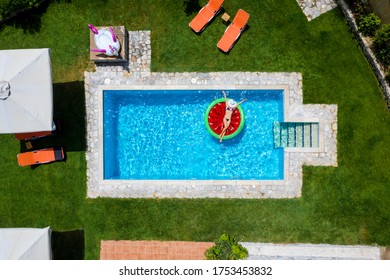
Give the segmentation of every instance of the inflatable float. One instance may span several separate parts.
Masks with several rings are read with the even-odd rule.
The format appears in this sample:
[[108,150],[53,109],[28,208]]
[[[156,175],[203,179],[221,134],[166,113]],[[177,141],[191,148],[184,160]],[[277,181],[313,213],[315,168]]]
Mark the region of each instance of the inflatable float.
[[119,56],[120,44],[114,32],[112,27],[108,28],[110,29],[102,28],[98,30],[91,24],[87,24],[90,29],[94,34],[94,42],[98,49],[91,49],[92,52],[97,52],[102,53],[108,56]]
[[[205,113],[204,118],[205,125],[209,133],[216,138],[219,139],[219,136],[222,131],[223,127],[223,119],[225,115],[226,109],[226,104],[224,98],[219,98],[210,103]],[[223,139],[230,139],[238,135],[242,130],[244,126],[245,122],[245,118],[243,110],[239,105],[233,112],[232,116],[231,123]]]

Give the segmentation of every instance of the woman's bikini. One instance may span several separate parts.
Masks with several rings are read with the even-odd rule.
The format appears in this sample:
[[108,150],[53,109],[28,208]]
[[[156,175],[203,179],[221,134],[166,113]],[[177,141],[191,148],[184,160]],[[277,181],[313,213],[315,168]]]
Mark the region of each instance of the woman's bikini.
[[[233,112],[235,108],[232,108],[228,106],[226,107],[226,111],[232,111]],[[229,121],[231,119],[225,118],[226,121]]]

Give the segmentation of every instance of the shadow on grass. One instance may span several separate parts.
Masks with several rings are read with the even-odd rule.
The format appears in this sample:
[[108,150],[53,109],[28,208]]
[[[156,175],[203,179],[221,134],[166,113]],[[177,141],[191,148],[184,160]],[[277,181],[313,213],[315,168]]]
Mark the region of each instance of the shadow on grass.
[[187,16],[188,16],[195,12],[200,12],[198,11],[202,8],[201,7],[199,3],[199,0],[184,0],[183,2],[184,10]]
[[64,83],[58,84],[54,84],[53,90],[54,94],[54,119],[60,121],[61,130],[59,134],[54,136],[53,139],[59,139],[55,146],[63,146],[68,151],[86,151],[85,126],[85,99],[84,82],[80,81],[76,81],[74,82]]
[[59,232],[53,231],[51,236],[52,244],[52,251],[53,257],[52,255],[53,260],[84,260],[84,250],[85,252],[84,239],[85,239],[83,230],[72,230],[74,231]]
[[22,29],[25,33],[29,33],[31,34],[39,32],[41,28],[41,20],[42,16],[46,13],[48,7],[51,1],[43,1],[38,7],[30,8],[23,10],[18,11],[15,15],[11,15],[9,19],[5,20],[0,26],[2,27],[7,26],[13,26]]

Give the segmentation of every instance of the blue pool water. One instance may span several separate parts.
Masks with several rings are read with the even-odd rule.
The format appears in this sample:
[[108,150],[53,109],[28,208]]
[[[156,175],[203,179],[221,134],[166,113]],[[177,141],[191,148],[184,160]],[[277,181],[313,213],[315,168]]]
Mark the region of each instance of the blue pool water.
[[239,135],[232,139],[220,142],[209,134],[204,124],[204,114],[208,106],[214,99],[223,97],[220,90],[111,90],[103,92],[104,122],[104,179],[161,180],[175,179],[188,180],[192,179],[203,180],[242,180],[246,179],[267,180],[276,180],[283,179],[283,148],[274,149],[273,140],[273,121],[283,121],[283,90],[227,90],[228,96],[236,100],[247,99],[242,105],[246,118],[245,127]]

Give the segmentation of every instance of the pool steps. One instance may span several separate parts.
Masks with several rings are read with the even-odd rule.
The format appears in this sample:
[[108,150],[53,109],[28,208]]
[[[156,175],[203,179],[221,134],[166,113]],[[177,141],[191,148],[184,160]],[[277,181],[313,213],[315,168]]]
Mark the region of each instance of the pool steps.
[[274,148],[284,147],[307,148],[314,148],[319,146],[319,123],[311,122],[274,122],[273,126],[274,140]]

